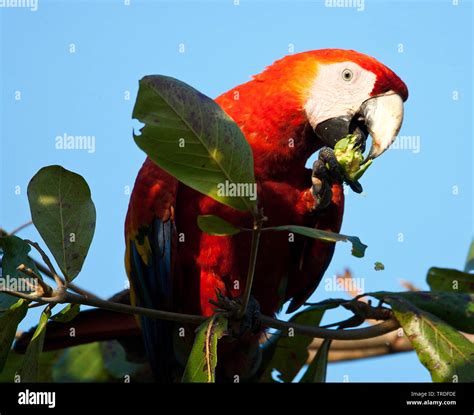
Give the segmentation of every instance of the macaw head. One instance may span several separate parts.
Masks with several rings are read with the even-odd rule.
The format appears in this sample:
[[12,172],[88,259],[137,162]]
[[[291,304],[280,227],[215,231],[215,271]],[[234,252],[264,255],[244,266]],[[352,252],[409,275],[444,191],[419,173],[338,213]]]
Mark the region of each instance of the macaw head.
[[332,146],[342,137],[350,133],[357,134],[365,143],[368,133],[372,136],[372,145],[368,158],[375,158],[382,154],[394,141],[402,125],[404,109],[403,103],[408,97],[408,90],[403,81],[390,69],[373,58],[354,51],[338,50],[326,50],[319,53],[317,72],[309,91],[308,98],[304,107],[309,121],[317,136],[326,144]]
[[334,147],[336,142],[350,133],[356,134],[364,148],[368,135],[372,136],[372,146],[366,160],[378,157],[393,143],[401,127],[404,111],[403,103],[408,97],[408,91],[404,82],[390,69],[372,57],[351,50],[331,49],[323,49],[291,55],[279,60],[255,77],[255,81],[269,84],[276,79],[279,86],[273,86],[273,90],[278,92],[280,107],[282,101],[296,103],[320,141],[320,145]]

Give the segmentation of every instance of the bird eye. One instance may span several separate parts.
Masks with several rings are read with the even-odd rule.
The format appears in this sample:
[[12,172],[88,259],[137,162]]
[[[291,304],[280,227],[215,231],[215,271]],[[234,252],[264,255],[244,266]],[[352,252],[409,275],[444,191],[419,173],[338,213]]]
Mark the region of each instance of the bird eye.
[[342,79],[345,81],[351,81],[353,77],[353,72],[349,69],[344,69],[342,73]]

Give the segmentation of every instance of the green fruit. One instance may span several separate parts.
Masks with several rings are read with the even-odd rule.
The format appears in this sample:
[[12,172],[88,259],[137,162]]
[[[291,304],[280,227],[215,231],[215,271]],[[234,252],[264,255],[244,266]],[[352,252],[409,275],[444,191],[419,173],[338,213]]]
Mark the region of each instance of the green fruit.
[[361,177],[371,164],[372,160],[360,166],[364,159],[363,155],[359,148],[356,144],[357,136],[353,135],[347,135],[347,136],[338,141],[334,148],[334,153],[343,171],[344,176],[347,180],[352,182],[356,181]]

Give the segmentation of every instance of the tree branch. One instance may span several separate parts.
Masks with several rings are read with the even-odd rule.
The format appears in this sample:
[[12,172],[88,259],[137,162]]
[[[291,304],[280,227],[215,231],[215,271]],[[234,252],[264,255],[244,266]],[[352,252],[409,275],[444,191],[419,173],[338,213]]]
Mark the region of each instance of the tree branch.
[[[91,292],[82,288],[71,282],[69,282],[68,287],[69,290],[73,291],[78,294],[88,298],[92,298],[99,299],[101,298]],[[54,279],[54,278],[50,271],[44,265],[37,261],[32,258],[36,266],[40,272],[52,279]]]
[[[333,341],[329,354],[329,362],[340,362],[396,354],[405,352],[414,351],[411,343],[406,336],[400,336],[398,332],[392,332],[375,338],[350,341]],[[309,357],[307,362],[310,363],[318,350],[322,343],[322,339],[314,339],[308,348]],[[474,344],[474,335],[461,333],[469,340]]]
[[[47,254],[33,241],[25,240],[39,252],[48,267],[41,267],[46,275],[50,276],[57,282],[57,288],[53,290],[50,296],[45,295],[41,296],[5,290],[3,292],[33,302],[44,304],[70,303],[100,308],[122,313],[145,316],[150,318],[194,324],[198,325],[208,319],[204,316],[179,313],[133,306],[104,300],[85,294],[68,292],[66,288],[73,288],[57,274]],[[346,341],[350,340],[367,339],[383,335],[398,328],[399,324],[391,315],[390,309],[381,317],[384,321],[374,326],[356,329],[344,330],[332,330],[320,327],[313,327],[287,322],[263,315],[259,316],[261,326],[277,329],[286,332],[290,330],[295,334],[316,338]],[[242,317],[246,310],[250,297],[256,262],[260,234],[263,223],[266,219],[261,210],[255,218],[252,239],[252,247],[247,280],[242,303],[239,309],[238,318]],[[229,316],[235,315],[231,309],[223,312]],[[0,228],[0,234],[8,234]]]
[[395,330],[399,327],[399,323],[393,318],[383,321],[383,322],[373,326],[364,328],[347,330],[333,330],[316,327],[312,327],[279,320],[262,315],[260,318],[262,325],[271,328],[287,331],[291,329],[294,333],[315,338],[338,340],[350,340],[367,339],[379,336]]
[[[160,319],[198,325],[207,320],[205,316],[179,313],[165,311],[133,306],[99,299],[86,297],[65,291],[55,290],[53,297],[39,297],[34,295],[15,292],[4,290],[5,293],[21,298],[46,304],[70,303],[90,306],[127,314],[139,315],[155,319]],[[290,323],[263,315],[260,315],[260,323],[265,327],[277,329],[287,332],[291,330],[296,334],[316,338],[340,340],[349,340],[366,339],[379,336],[385,334],[398,328],[398,323],[393,317],[381,323],[373,326],[364,328],[347,330],[333,330]]]
[[139,315],[155,319],[160,319],[170,321],[195,324],[200,324],[208,319],[205,316],[195,315],[171,312],[140,307],[94,298],[89,298],[79,295],[73,293],[67,292],[65,296],[65,302],[70,303],[89,306],[108,310],[128,314]]
[[63,280],[58,274],[55,269],[54,266],[49,258],[42,248],[40,247],[38,243],[32,241],[27,239],[23,240],[35,249],[40,255],[47,266],[52,276],[58,287],[67,287],[67,281]]

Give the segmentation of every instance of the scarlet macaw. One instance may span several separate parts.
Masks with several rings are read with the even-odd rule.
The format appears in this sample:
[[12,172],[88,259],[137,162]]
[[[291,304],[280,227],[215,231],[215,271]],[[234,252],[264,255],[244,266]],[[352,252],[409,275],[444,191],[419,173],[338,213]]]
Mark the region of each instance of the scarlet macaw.
[[[344,206],[343,184],[330,170],[335,160],[331,149],[338,140],[351,132],[358,135],[361,145],[365,145],[368,133],[373,137],[369,158],[375,158],[386,150],[398,134],[403,118],[403,103],[408,97],[407,87],[395,73],[372,57],[350,50],[324,49],[291,55],[279,60],[249,81],[232,89],[215,100],[241,128],[252,149],[260,204],[269,220],[265,225],[272,226],[292,224],[339,232],[342,221]],[[182,184],[147,158],[137,176],[130,202],[125,225],[126,252],[125,259],[134,304],[144,307],[211,316],[215,307],[209,302],[216,299],[216,289],[232,298],[237,298],[244,292],[251,236],[245,233],[227,237],[212,236],[202,232],[197,225],[197,215],[215,214],[238,226],[249,227],[252,219],[248,213],[238,212]],[[334,244],[298,236],[291,243],[285,233],[264,233],[261,239],[252,293],[264,314],[273,315],[289,300],[288,312],[294,311],[304,303],[317,287],[332,258]],[[179,324],[142,318],[140,322],[148,358],[159,381],[177,379],[183,360],[178,332]],[[222,378],[231,378],[237,375],[244,379],[252,376],[258,365],[258,335],[248,335],[219,347],[218,372]],[[305,167],[307,160],[320,148],[320,156],[311,170]],[[187,337],[192,339],[192,329]]]

